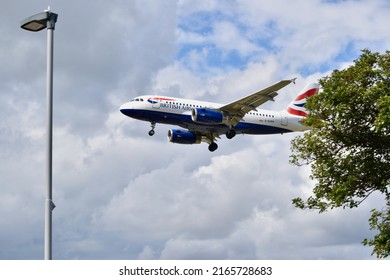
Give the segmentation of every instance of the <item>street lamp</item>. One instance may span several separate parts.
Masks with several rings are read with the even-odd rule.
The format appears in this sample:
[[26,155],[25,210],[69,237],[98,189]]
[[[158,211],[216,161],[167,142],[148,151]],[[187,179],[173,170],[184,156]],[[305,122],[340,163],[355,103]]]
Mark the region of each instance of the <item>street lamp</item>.
[[48,7],[48,10],[34,15],[27,18],[21,22],[21,28],[30,31],[36,32],[46,28],[48,30],[47,43],[47,85],[46,89],[47,99],[47,157],[46,165],[47,169],[47,178],[46,176],[47,183],[45,205],[45,218],[44,251],[44,260],[52,260],[52,212],[55,206],[52,200],[52,137],[53,101],[53,35],[58,14],[52,13]]

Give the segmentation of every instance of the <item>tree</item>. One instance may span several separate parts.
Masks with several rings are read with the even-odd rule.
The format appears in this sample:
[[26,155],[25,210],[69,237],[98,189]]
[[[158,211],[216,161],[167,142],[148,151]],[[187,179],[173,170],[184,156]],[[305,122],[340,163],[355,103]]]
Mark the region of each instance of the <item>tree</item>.
[[296,207],[304,209],[316,209],[321,212],[338,207],[349,208],[357,207],[368,197],[375,192],[383,194],[386,205],[383,209],[372,209],[370,221],[371,230],[377,231],[373,240],[363,240],[362,244],[373,246],[373,253],[379,258],[384,258],[390,256],[390,126],[390,52],[386,50],[385,54],[373,53],[365,48],[354,64],[343,70],[334,70],[331,75],[322,78],[319,82],[322,88],[320,93],[309,98],[306,106],[310,113],[303,122],[311,127],[310,131],[293,139],[291,148],[292,154],[290,158],[292,163],[299,166],[308,163],[311,167],[311,177],[315,182],[313,194],[305,200],[298,198],[293,199],[293,203]]

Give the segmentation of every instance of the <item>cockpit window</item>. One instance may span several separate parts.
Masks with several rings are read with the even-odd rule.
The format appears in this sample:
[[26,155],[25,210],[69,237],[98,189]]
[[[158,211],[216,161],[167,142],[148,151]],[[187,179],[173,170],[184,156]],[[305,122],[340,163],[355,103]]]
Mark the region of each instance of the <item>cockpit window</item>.
[[133,101],[137,102],[141,102],[145,101],[141,98],[133,98],[135,99],[131,100],[131,102],[135,102]]

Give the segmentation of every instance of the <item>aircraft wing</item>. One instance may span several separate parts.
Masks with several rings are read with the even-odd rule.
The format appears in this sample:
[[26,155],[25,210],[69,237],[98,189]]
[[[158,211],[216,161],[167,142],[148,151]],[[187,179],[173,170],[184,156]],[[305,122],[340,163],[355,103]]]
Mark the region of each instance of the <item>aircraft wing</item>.
[[283,80],[277,83],[259,91],[230,103],[223,106],[219,109],[223,111],[228,113],[231,118],[233,127],[241,120],[244,115],[250,111],[254,110],[258,107],[264,103],[268,101],[274,101],[274,97],[278,95],[276,91],[286,86],[292,82],[295,82],[295,78],[291,80]]

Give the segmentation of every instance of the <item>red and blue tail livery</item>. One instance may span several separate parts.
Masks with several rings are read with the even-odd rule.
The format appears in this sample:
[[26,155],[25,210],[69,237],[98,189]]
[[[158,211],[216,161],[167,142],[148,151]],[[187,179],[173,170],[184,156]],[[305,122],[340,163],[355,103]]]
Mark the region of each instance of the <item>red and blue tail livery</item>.
[[314,95],[318,93],[319,89],[319,88],[318,84],[312,83],[313,84],[308,84],[302,91],[302,93],[298,94],[296,98],[290,103],[286,111],[290,114],[303,117],[306,117],[308,112],[307,111],[305,107],[306,102],[307,98]]
[[155,134],[154,130],[157,123],[179,126],[181,129],[169,129],[168,134],[168,140],[173,143],[184,144],[197,144],[206,142],[210,151],[215,151],[218,147],[216,141],[223,133],[230,140],[238,134],[262,135],[267,134],[280,134],[297,131],[303,131],[308,129],[301,121],[307,114],[305,107],[307,98],[319,92],[319,85],[315,83],[308,84],[289,105],[286,110],[274,111],[259,109],[259,106],[269,101],[274,101],[274,97],[278,95],[277,91],[283,88],[295,80],[291,80],[283,80],[257,92],[229,103],[223,104],[193,100],[161,96],[150,96],[146,95],[137,97],[121,106],[120,111],[126,116],[151,123],[150,137]]

